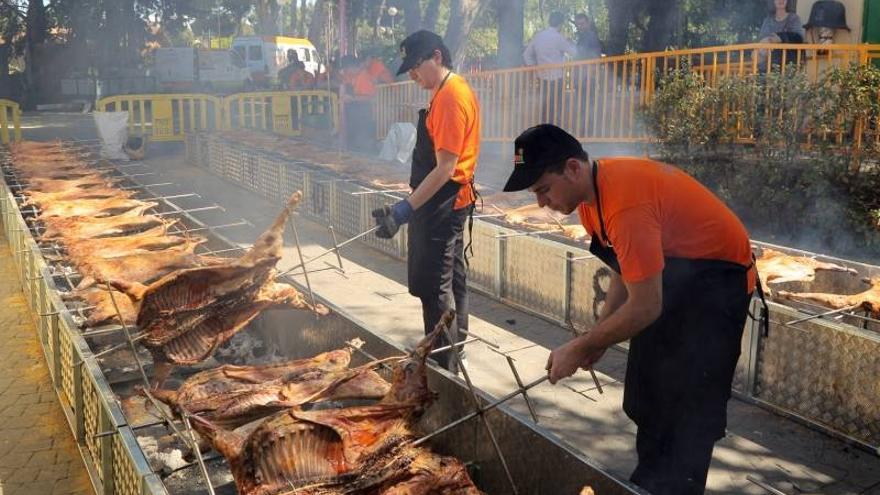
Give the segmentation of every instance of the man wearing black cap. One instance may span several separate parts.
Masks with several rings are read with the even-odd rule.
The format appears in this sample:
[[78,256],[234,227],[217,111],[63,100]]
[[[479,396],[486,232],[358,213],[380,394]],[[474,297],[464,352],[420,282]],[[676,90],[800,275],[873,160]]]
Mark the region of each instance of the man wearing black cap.
[[[455,328],[451,329],[453,337],[458,342],[460,331],[467,331],[468,309],[463,234],[465,220],[473,210],[475,198],[473,177],[479,151],[480,119],[478,101],[465,80],[452,72],[450,52],[436,33],[423,30],[412,34],[400,44],[403,60],[397,75],[405,73],[422,88],[431,91],[429,107],[419,111],[416,142],[412,157],[410,185],[414,192],[396,204],[372,211],[378,226],[377,237],[392,238],[402,224],[408,223],[408,284],[410,293],[421,299],[425,332],[429,333],[446,310],[455,308],[457,315]],[[457,370],[456,361],[449,351],[435,355],[438,363],[452,371]],[[436,346],[448,345],[444,337]]]
[[726,424],[726,410],[749,302],[757,283],[748,234],[736,216],[706,188],[676,167],[646,159],[625,157],[601,159],[591,163],[578,140],[555,125],[544,124],[526,130],[515,141],[515,164],[504,191],[529,190],[535,194],[539,205],[568,215],[576,210],[591,239],[589,250],[613,271],[611,286],[594,328],[552,351],[547,364],[551,384],[571,375],[579,368],[590,368],[611,345],[630,339],[624,394],[623,410],[638,425],[637,442],[638,464],[630,479],[655,495],[703,494],[714,442],[723,437]]

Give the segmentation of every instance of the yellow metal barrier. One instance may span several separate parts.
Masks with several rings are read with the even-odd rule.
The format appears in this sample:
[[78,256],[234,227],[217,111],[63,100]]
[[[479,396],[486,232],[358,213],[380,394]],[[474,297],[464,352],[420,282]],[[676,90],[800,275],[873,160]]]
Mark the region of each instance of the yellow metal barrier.
[[[21,141],[20,117],[21,113],[18,103],[10,100],[0,99],[0,143],[7,145],[12,141]],[[10,127],[11,126],[12,132],[10,135]]]
[[[564,64],[478,72],[466,76],[479,98],[482,116],[482,140],[488,142],[512,142],[521,131],[535,124],[547,122],[557,124],[575,135],[583,142],[646,142],[650,139],[637,118],[637,109],[651,101],[661,78],[677,69],[688,68],[703,75],[706,81],[715,84],[724,76],[743,76],[778,70],[802,70],[813,80],[817,80],[828,67],[869,62],[880,58],[880,45],[745,44],[684,50],[625,55]],[[408,82],[380,86],[376,105],[377,135],[383,137],[394,122],[414,122],[417,108],[425,106],[429,95]]]
[[290,136],[301,135],[304,127],[334,131],[338,130],[338,115],[337,94],[327,91],[315,90],[317,91],[289,91],[241,93],[228,96],[223,99],[224,117],[223,126],[227,129],[244,128],[270,131]]
[[128,111],[129,133],[149,136],[154,141],[182,141],[188,131],[220,129],[222,120],[222,100],[215,96],[200,94],[150,94],[146,95],[120,95],[101,99],[96,106],[99,111]]

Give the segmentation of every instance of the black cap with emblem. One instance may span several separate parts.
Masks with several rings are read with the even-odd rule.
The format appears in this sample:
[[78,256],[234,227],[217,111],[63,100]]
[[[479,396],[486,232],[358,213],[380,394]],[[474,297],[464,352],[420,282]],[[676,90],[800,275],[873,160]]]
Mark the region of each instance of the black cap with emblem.
[[561,164],[570,158],[589,160],[588,154],[584,151],[580,142],[576,138],[557,126],[550,124],[540,124],[524,131],[517,137],[514,143],[515,154],[514,159],[514,169],[503,189],[506,192],[519,191],[528,188],[538,181],[545,171],[550,167]]
[[439,50],[442,58],[442,64],[451,69],[451,58],[449,50],[445,45],[442,38],[436,33],[426,30],[420,30],[410,35],[400,43],[400,52],[403,60],[401,65],[397,72],[397,76],[407,72],[418,65],[425,60],[433,56],[435,51]]

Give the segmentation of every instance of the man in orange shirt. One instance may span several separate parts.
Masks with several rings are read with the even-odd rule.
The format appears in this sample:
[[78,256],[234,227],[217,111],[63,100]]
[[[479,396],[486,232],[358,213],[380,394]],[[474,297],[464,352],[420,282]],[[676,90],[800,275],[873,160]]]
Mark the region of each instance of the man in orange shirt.
[[[440,35],[422,29],[408,37],[400,44],[403,60],[397,75],[407,73],[421,88],[432,91],[428,108],[419,111],[416,142],[412,157],[410,184],[412,194],[394,205],[372,211],[378,226],[377,237],[392,238],[402,224],[408,223],[408,284],[410,293],[421,299],[425,332],[430,332],[446,309],[455,309],[457,314],[456,324],[451,333],[456,341],[460,340],[460,330],[466,331],[468,324],[468,305],[464,251],[464,223],[473,210],[475,198],[473,178],[479,152],[480,110],[475,94],[465,80],[451,70],[451,56]],[[457,370],[457,361],[449,351],[435,355],[438,363],[453,372]],[[437,346],[449,345],[445,338]]]
[[515,165],[504,191],[531,190],[540,205],[568,215],[576,210],[591,238],[590,251],[613,271],[612,282],[595,327],[552,351],[547,364],[551,384],[571,375],[579,368],[590,368],[610,346],[630,339],[624,394],[624,411],[638,426],[637,440],[638,464],[630,479],[654,495],[683,495],[703,493],[714,442],[723,437],[726,424],[726,409],[751,295],[757,283],[748,234],[740,221],[715,195],[684,172],[669,165],[643,158],[608,158],[591,162],[577,139],[555,125],[543,124],[524,131],[515,141]]

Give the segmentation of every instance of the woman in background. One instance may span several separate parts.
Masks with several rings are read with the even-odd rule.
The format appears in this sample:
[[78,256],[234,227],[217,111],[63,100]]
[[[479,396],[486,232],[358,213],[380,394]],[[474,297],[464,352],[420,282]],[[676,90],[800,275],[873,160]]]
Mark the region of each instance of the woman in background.
[[758,37],[760,43],[798,43],[803,42],[804,34],[803,22],[795,12],[795,0],[772,0],[768,2],[768,15],[763,22]]

